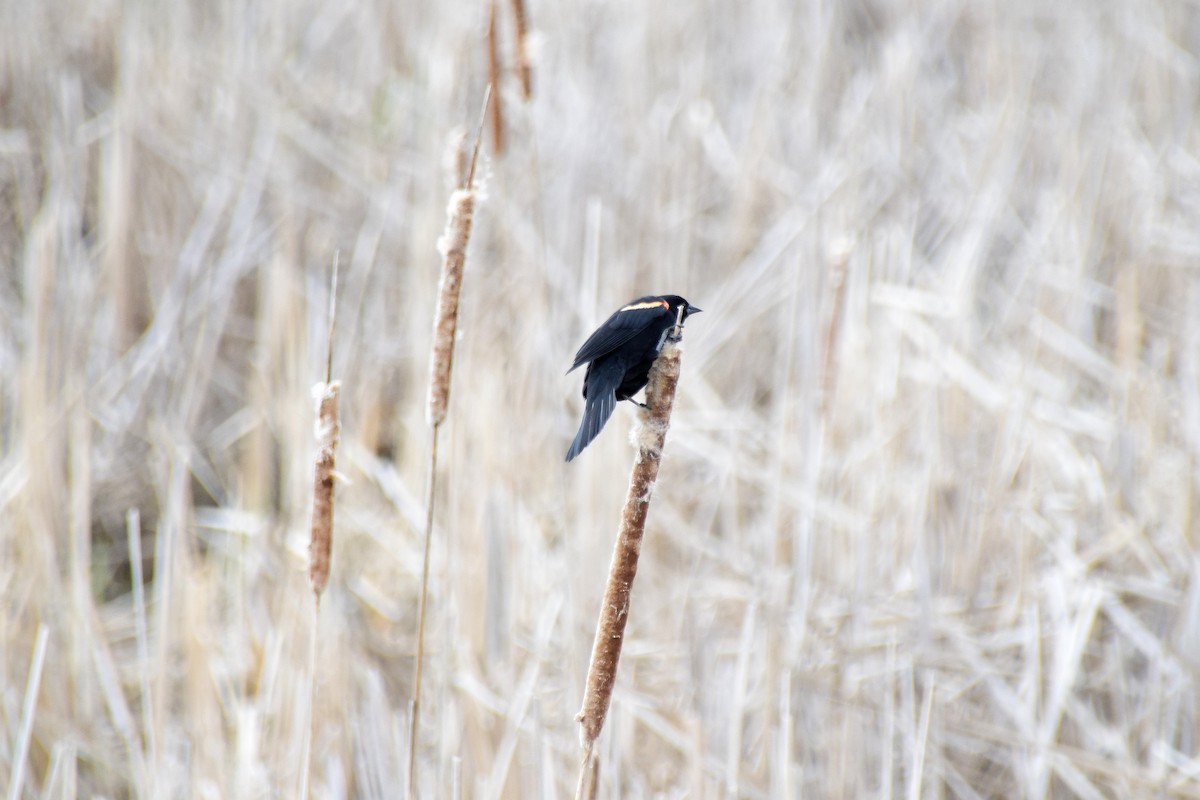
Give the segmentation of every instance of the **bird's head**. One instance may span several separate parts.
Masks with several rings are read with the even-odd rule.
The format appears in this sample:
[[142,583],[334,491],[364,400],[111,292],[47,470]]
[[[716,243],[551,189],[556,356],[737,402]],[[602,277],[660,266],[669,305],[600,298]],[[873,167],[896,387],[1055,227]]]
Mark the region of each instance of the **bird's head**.
[[701,312],[701,309],[693,305],[689,304],[687,300],[680,296],[674,295],[666,295],[661,298],[668,303],[672,316],[676,316],[680,308],[683,307],[683,319],[686,320],[689,315]]

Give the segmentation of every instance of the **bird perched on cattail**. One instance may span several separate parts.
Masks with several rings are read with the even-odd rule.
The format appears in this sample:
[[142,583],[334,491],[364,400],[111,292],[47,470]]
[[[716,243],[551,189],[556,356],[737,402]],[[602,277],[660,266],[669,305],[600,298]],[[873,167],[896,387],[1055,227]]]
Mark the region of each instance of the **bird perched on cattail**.
[[618,401],[629,400],[646,385],[651,367],[677,320],[679,310],[683,308],[682,319],[701,310],[677,295],[640,297],[613,313],[581,346],[568,373],[587,363],[583,389],[585,410],[578,432],[566,455],[568,462],[577,456],[600,432],[613,412]]

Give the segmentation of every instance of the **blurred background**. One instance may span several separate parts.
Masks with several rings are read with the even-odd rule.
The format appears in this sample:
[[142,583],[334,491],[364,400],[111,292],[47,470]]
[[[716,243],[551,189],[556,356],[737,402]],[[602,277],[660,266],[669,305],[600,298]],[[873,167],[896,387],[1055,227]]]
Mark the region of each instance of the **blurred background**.
[[[1198,479],[1200,447],[1200,8],[1183,1],[947,2],[746,0],[738,4],[578,0],[528,5],[532,98],[521,91],[512,6],[494,7],[503,149],[485,135],[481,202],[468,256],[450,410],[442,435],[418,774],[423,797],[569,797],[579,768],[577,709],[630,464],[633,408],[625,404],[580,460],[562,463],[581,411],[579,374],[563,375],[583,337],[615,308],[644,293],[680,293],[706,312],[688,323],[679,396],[648,528],[613,707],[599,746],[602,797],[817,798],[1200,797]],[[9,798],[292,797],[297,791],[306,720],[313,718],[313,797],[395,798],[405,787],[428,438],[424,406],[442,227],[453,178],[446,156],[476,124],[488,73],[488,5],[415,1],[5,2],[0,7],[0,777]],[[341,282],[333,374],[344,382],[333,576],[318,619],[315,703],[306,662],[314,615],[306,570],[313,446],[311,386],[323,377],[330,263],[340,250]]]

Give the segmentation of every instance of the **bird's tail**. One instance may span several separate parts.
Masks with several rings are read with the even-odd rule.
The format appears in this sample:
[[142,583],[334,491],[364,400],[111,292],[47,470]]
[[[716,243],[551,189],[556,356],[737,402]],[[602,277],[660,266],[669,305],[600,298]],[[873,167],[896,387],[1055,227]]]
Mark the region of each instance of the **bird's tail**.
[[566,455],[566,461],[570,462],[598,435],[612,414],[616,406],[615,387],[610,388],[606,387],[605,391],[592,391],[586,401],[584,414],[576,436]]

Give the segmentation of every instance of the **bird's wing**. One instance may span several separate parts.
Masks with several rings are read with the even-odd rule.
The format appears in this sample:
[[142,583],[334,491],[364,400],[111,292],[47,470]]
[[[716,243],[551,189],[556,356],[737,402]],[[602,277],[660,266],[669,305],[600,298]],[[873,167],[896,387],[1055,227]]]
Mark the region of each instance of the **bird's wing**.
[[573,364],[568,372],[611,352],[634,337],[655,320],[669,316],[670,310],[667,301],[653,297],[645,297],[634,301],[617,311],[587,339],[576,354]]

